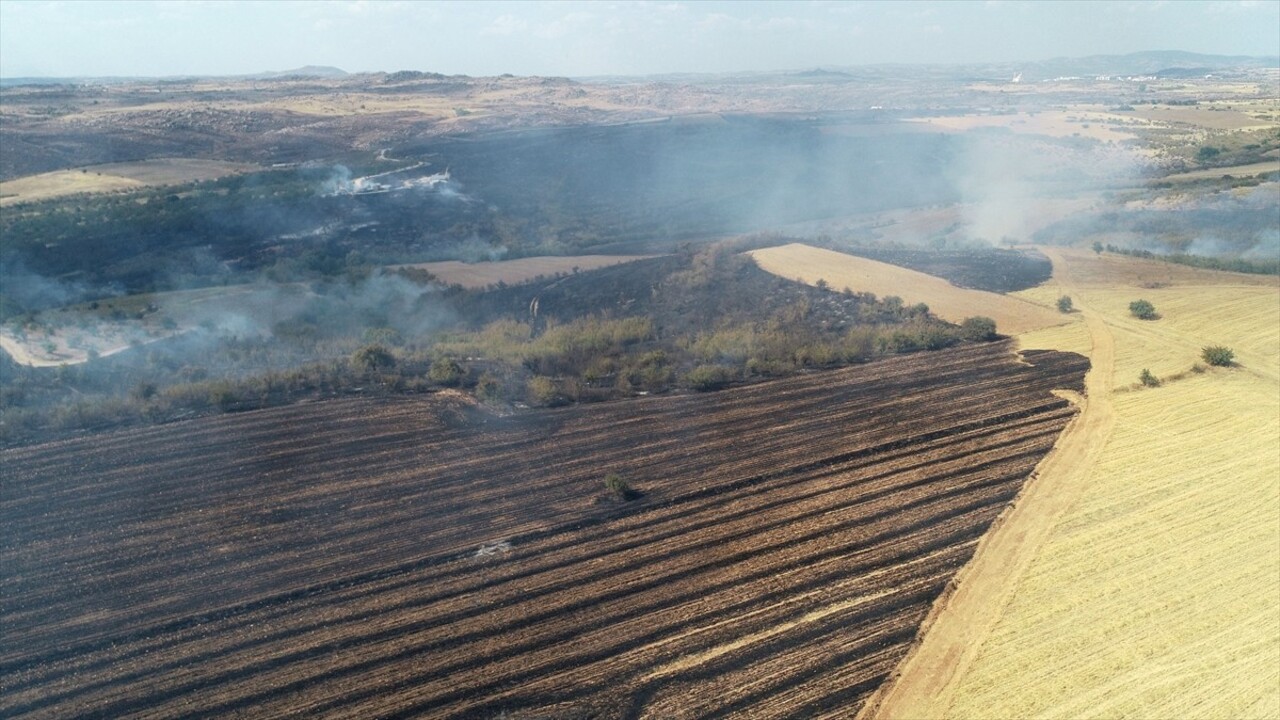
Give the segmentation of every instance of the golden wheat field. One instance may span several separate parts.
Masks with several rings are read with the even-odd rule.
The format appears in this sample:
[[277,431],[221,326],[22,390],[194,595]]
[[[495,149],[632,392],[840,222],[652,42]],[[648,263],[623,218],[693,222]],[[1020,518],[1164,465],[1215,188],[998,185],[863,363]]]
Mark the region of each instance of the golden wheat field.
[[0,205],[41,200],[81,193],[94,193],[133,189],[149,186],[188,183],[192,181],[212,179],[258,168],[251,164],[189,158],[160,158],[150,160],[104,164],[78,169],[61,170],[0,182]]
[[[1116,420],[1077,496],[1034,555],[1004,607],[989,608],[998,617],[982,645],[930,707],[937,715],[951,718],[1040,717],[1227,718],[1280,717],[1280,292],[1274,279],[1180,268],[1160,268],[1158,263],[1070,250],[1054,251],[1055,281],[1020,295],[1047,303],[1064,291],[1080,306],[1101,317],[1114,348],[1114,368],[1095,367],[1114,376],[1114,390],[1108,400]],[[1077,322],[1020,337],[1022,347],[1088,350],[1096,340]],[[1235,349],[1239,367],[1190,371],[1205,344],[1224,344]],[[1129,317],[1128,302],[1139,297],[1150,300],[1162,317],[1146,322]],[[1165,380],[1160,387],[1145,388],[1135,383],[1143,367]],[[1151,288],[1151,275],[1169,269],[1166,287]]]
[[880,297],[899,296],[908,304],[926,303],[934,315],[952,322],[959,322],[976,314],[994,318],[1000,333],[1013,335],[1063,323],[1068,320],[1058,312],[1025,299],[994,293],[957,287],[940,278],[893,265],[798,243],[756,250],[750,253],[762,269],[780,276],[812,284],[824,279],[833,289],[849,288],[859,292],[870,292]]

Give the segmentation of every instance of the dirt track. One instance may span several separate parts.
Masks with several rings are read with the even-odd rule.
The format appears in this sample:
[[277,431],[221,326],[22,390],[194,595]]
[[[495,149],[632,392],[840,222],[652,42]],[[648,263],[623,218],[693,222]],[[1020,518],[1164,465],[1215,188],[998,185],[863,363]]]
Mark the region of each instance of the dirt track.
[[[1078,304],[1092,340],[1091,369],[1085,379],[1086,395],[1078,400],[1082,412],[1068,427],[1015,502],[998,520],[980,543],[974,558],[957,576],[954,583],[936,603],[924,625],[923,638],[913,648],[896,675],[865,707],[860,716],[868,718],[946,718],[956,679],[961,678],[999,618],[1032,559],[1058,521],[1078,497],[1115,424],[1115,413],[1110,400],[1116,345],[1104,320],[1086,305]],[[1055,249],[1044,249],[1055,267],[1054,278],[1064,294],[1080,297],[1074,290],[1070,267]]]
[[[1080,387],[1086,361],[1071,354],[1028,353],[1026,365],[992,342],[703,395],[651,398],[496,419],[430,398],[392,402],[336,401],[221,417],[5,451],[0,509],[0,625],[0,715],[15,717],[110,716],[492,717],[508,711],[526,717],[848,716],[897,666],[931,604],[1077,411],[1050,390]],[[597,501],[606,472],[622,472],[646,497],[627,505]]]

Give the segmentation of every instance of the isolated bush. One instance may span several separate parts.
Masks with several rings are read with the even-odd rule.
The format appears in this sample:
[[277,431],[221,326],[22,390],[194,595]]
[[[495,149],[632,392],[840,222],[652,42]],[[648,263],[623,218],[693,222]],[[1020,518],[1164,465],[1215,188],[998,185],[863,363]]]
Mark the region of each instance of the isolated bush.
[[610,473],[604,480],[604,485],[606,490],[614,499],[622,501],[629,501],[637,498],[641,495],[616,473]]
[[964,339],[975,341],[982,341],[995,339],[997,337],[996,324],[994,320],[988,317],[982,316],[974,316],[964,320],[961,325],[961,334]]
[[1063,313],[1071,313],[1073,310],[1073,300],[1068,296],[1063,296],[1059,297],[1056,304],[1059,311]]
[[1100,255],[1104,249],[1103,244],[1099,241],[1094,241],[1092,244],[1092,248],[1095,253]]
[[1157,318],[1158,316],[1152,303],[1143,299],[1130,302],[1129,309],[1131,314],[1138,319],[1147,320],[1152,320]]
[[1202,349],[1202,359],[1210,365],[1228,367],[1234,364],[1234,351],[1224,346],[1207,346]]
[[1144,368],[1141,372],[1140,377],[1140,381],[1143,386],[1151,387],[1160,386],[1160,380],[1153,374],[1149,370]]

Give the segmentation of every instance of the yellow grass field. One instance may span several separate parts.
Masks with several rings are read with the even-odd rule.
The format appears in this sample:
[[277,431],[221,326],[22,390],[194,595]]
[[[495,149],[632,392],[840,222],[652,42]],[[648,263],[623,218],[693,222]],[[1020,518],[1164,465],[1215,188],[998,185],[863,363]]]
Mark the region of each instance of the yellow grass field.
[[834,289],[848,288],[860,292],[870,292],[880,297],[899,295],[907,304],[925,303],[936,316],[952,322],[959,322],[974,315],[984,315],[995,319],[999,333],[1014,335],[1067,322],[1069,319],[1056,311],[1027,300],[993,293],[956,287],[943,279],[897,266],[797,243],[757,250],[750,253],[762,269],[777,275],[811,284],[823,279]]
[[523,283],[541,276],[551,277],[558,273],[571,273],[575,268],[584,271],[637,260],[652,256],[623,256],[586,255],[582,256],[555,256],[531,257],[502,261],[475,263],[465,263],[457,261],[446,261],[400,266],[425,269],[447,284],[458,284],[468,288],[482,288],[502,282],[509,284]]
[[[913,657],[904,665],[895,696],[871,717],[1020,718],[1280,718],[1280,291],[1276,278],[1213,272],[1079,250],[1047,250],[1056,263],[1054,280],[1020,295],[1043,303],[1069,293],[1087,320],[1022,335],[1021,347],[1086,351],[1096,362],[1090,392],[1109,387],[1104,397],[1091,397],[1083,418],[1103,416],[1084,467],[1055,467],[1047,460],[1032,487],[1043,496],[1020,497],[1010,521],[1051,526],[1026,551],[1027,561],[1008,568],[995,584],[1008,584],[1008,591],[970,588],[978,599],[968,616],[949,617],[944,608],[916,653],[922,657],[934,638],[962,633],[953,622],[981,616],[981,632],[950,658]],[[1233,347],[1240,367],[1189,371],[1207,343]],[[1153,322],[1130,318],[1127,303],[1139,297],[1151,300],[1163,317]],[[1135,385],[1141,368],[1149,368],[1165,382],[1154,389]],[[956,598],[971,584],[993,581],[965,570]],[[1166,288],[1148,288],[1154,274],[1165,275]],[[1058,501],[1061,511],[1036,515]],[[984,548],[970,566],[982,565]],[[910,694],[923,685],[931,692]]]
[[1130,130],[1131,126],[1144,127],[1149,125],[1148,121],[1130,117],[1125,114],[1117,114],[1082,108],[1078,110],[1062,111],[1044,111],[1033,113],[1014,113],[1002,115],[964,115],[909,119],[908,121],[927,124],[931,129],[941,132],[965,132],[980,128],[1001,128],[1020,133],[1044,135],[1052,137],[1066,137],[1079,136],[1105,141],[1120,141],[1134,139],[1138,136]]
[[212,179],[258,168],[250,164],[186,158],[165,158],[135,162],[103,164],[79,169],[57,171],[0,182],[0,206],[23,202],[46,199],[80,193],[106,192],[158,185],[177,184],[200,180]]
[[1226,174],[1235,177],[1246,177],[1265,173],[1280,172],[1280,159],[1256,163],[1215,168],[1210,168],[1169,175],[1161,179],[1171,181],[1196,180],[1210,178],[1219,178]]

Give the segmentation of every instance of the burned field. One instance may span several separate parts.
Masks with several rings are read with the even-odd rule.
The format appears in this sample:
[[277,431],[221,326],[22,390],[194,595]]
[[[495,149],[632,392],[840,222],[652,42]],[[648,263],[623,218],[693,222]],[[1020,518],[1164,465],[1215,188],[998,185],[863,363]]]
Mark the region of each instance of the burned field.
[[[752,716],[851,716],[901,659],[931,605],[1076,412],[1050,389],[1080,388],[1088,360],[1068,353],[1039,352],[1017,359],[1007,343],[988,342],[704,394],[669,396],[493,417],[456,396],[311,403],[9,450],[2,454],[4,494],[0,502],[1,622],[0,713],[7,717],[305,716],[310,717],[687,717],[749,712]],[[602,479],[616,472],[641,495],[626,501],[609,495]]]

